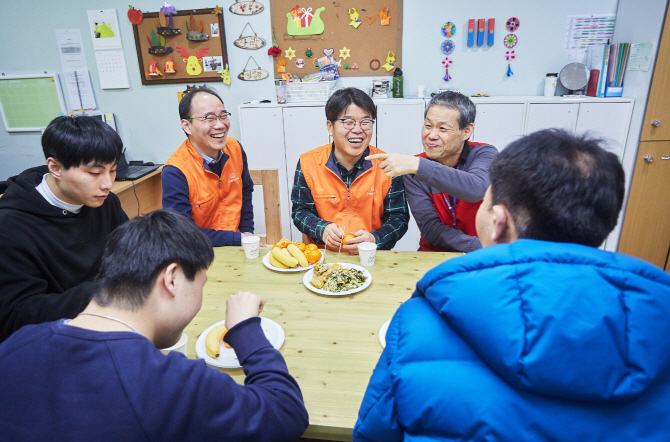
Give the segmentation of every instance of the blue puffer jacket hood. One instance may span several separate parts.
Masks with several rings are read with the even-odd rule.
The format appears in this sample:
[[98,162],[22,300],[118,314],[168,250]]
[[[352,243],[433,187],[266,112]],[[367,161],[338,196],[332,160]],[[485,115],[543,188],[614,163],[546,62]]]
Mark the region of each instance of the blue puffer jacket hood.
[[637,259],[581,245],[520,240],[510,244],[492,246],[445,263],[428,272],[419,282],[414,297],[424,297],[488,366],[512,387],[547,396],[590,402],[616,402],[629,400],[644,394],[660,374],[667,375],[670,369],[670,275]]

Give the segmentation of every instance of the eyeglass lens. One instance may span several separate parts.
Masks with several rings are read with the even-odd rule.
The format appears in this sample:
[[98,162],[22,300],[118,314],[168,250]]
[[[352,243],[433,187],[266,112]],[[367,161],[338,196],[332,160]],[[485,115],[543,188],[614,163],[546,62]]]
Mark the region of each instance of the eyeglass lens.
[[[343,125],[345,129],[350,130],[354,129],[356,125],[357,121],[353,119],[344,119],[343,121]],[[359,122],[359,124],[362,130],[368,130],[372,128],[373,122],[374,121],[370,120],[364,119]]]

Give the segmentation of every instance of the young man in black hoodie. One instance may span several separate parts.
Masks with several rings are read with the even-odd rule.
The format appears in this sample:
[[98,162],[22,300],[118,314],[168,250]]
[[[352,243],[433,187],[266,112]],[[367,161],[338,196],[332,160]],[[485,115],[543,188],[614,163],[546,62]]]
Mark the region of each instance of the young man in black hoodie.
[[123,144],[117,133],[108,125],[93,117],[62,116],[53,120],[43,134],[42,145],[47,164],[29,169],[8,180],[8,188],[0,200],[0,343],[23,325],[41,323],[62,318],[73,318],[87,306],[92,296],[93,280],[99,269],[103,249],[108,236],[116,227],[128,220],[116,195],[110,192],[116,173],[116,165],[121,155]]

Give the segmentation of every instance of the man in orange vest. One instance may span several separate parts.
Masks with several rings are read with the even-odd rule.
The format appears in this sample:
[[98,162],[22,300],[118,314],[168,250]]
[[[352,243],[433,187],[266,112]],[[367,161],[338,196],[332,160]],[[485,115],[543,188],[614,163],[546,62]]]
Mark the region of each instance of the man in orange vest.
[[211,89],[203,86],[194,88],[182,98],[179,107],[182,128],[188,137],[169,159],[162,171],[163,208],[172,208],[189,217],[203,230],[214,246],[241,246],[241,238],[252,234],[254,229],[252,200],[253,184],[249,174],[246,155],[238,141],[227,136],[230,126],[229,116],[220,97]]
[[489,184],[489,165],[499,152],[493,145],[468,141],[473,132],[476,109],[474,103],[467,97],[459,93],[449,91],[434,96],[427,106],[422,133],[422,141],[425,152],[415,156],[395,154],[370,155],[368,159],[381,160],[379,166],[389,177],[403,176],[410,207],[421,233],[420,251],[470,252],[482,247],[475,225],[475,217]]
[[[326,103],[327,127],[334,143],[322,146],[301,155],[296,170],[292,192],[292,219],[297,228],[306,236],[306,240],[332,248],[346,250],[352,253],[358,253],[357,245],[363,242],[375,242],[378,249],[391,249],[408,229],[409,214],[402,177],[389,178],[365,156],[385,153],[370,144],[376,111],[374,103],[366,93],[357,88],[347,88],[336,91]],[[343,242],[346,235],[350,236]]]

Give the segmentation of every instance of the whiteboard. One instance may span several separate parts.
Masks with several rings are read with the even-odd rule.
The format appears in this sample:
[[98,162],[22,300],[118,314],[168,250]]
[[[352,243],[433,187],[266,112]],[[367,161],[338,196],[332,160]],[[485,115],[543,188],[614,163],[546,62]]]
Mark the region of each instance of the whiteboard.
[[57,74],[47,74],[4,76],[0,77],[0,111],[5,128],[9,132],[39,131],[46,126],[56,117],[60,114],[67,114],[63,94]]

